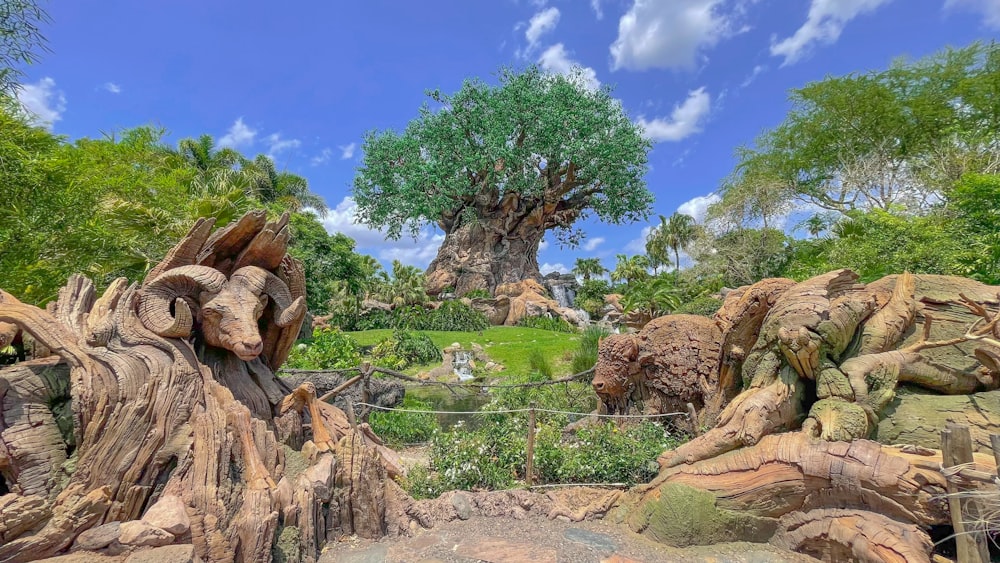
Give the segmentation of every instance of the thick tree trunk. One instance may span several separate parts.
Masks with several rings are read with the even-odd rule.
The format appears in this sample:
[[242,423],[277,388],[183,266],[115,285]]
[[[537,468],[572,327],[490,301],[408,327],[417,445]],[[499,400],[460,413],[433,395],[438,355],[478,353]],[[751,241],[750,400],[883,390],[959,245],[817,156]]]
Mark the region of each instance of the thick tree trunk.
[[531,278],[541,281],[537,258],[539,245],[546,231],[543,226],[521,221],[514,232],[506,232],[500,222],[489,223],[465,224],[448,233],[427,271],[427,289],[429,293],[436,294],[449,287],[453,288],[460,296],[475,289],[486,289],[492,293],[499,285]]

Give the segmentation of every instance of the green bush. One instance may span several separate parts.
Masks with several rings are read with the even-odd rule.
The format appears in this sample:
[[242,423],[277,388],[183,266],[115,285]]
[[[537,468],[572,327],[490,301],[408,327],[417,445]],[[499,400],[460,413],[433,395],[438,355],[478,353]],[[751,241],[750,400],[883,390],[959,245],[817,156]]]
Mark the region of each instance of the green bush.
[[571,371],[574,373],[579,373],[594,367],[596,363],[599,343],[602,338],[606,337],[611,333],[606,328],[595,325],[590,325],[583,333],[581,337],[578,349],[574,351],[571,362]]
[[610,283],[602,279],[591,279],[583,282],[576,294],[575,301],[575,306],[584,309],[593,318],[600,318],[602,310],[605,304],[604,299],[606,295],[613,292]]
[[355,367],[360,364],[361,358],[359,346],[354,339],[335,328],[326,328],[315,333],[311,341],[298,344],[292,349],[284,366],[293,369],[341,369]]
[[413,333],[402,330],[395,329],[391,338],[387,338],[376,344],[370,354],[373,363],[378,366],[397,370],[401,370],[415,364],[424,364],[441,361],[442,357],[440,352],[428,335],[421,333]]
[[349,331],[360,331],[378,329],[396,329],[426,331],[451,331],[472,332],[484,330],[490,326],[488,318],[484,314],[457,300],[443,302],[437,309],[429,309],[419,306],[406,306],[387,311],[377,309],[368,311],[361,315],[337,315],[329,322]]
[[561,317],[556,317],[534,316],[528,317],[526,316],[519,320],[517,326],[567,333],[577,333],[578,329]]
[[542,481],[552,483],[624,483],[629,486],[648,481],[658,473],[657,456],[666,449],[676,447],[677,443],[666,436],[661,426],[651,422],[645,422],[620,428],[615,422],[607,422],[579,429],[571,440],[562,440],[562,426],[549,423],[540,427],[536,436],[535,465]]
[[[440,427],[435,415],[431,413],[416,413],[374,410],[369,417],[369,423],[376,434],[391,447],[396,447],[407,444],[427,442]],[[413,410],[429,411],[434,408],[431,404],[405,395],[401,408]]]
[[474,289],[466,293],[463,297],[471,299],[475,299],[479,298],[488,299],[493,297],[488,290],[481,288],[477,288],[479,289]]
[[469,490],[480,488],[493,489],[510,489],[523,474],[525,463],[526,426],[523,420],[513,417],[502,418],[494,415],[492,420],[484,421],[474,430],[467,430],[460,422],[451,432],[436,432],[432,438],[431,455],[431,467],[437,474],[438,487],[442,490],[460,489]]
[[532,348],[529,352],[528,357],[529,367],[532,371],[541,375],[546,379],[552,379],[553,369],[551,363],[546,355],[537,348]]
[[673,311],[673,314],[688,314],[699,315],[707,317],[712,317],[722,305],[722,301],[708,296],[704,296],[692,300],[682,304]]

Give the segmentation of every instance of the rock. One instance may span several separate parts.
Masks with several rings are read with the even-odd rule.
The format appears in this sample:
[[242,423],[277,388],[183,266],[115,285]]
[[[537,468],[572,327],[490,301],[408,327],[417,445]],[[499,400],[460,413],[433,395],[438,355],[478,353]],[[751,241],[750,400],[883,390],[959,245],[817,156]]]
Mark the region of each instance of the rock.
[[[307,381],[312,382],[316,388],[317,396],[321,396],[340,385],[355,374],[347,374],[347,377],[328,373],[313,373],[299,374],[280,374],[280,380],[292,390]],[[402,382],[388,379],[372,378],[370,382],[370,403],[383,407],[390,408],[399,406],[402,402],[405,392]],[[355,403],[361,401],[362,385],[354,385],[338,394],[333,401],[334,406],[346,411],[348,402]]]
[[174,541],[175,535],[140,520],[123,522],[120,527],[120,531],[119,542],[124,545],[137,546],[144,546],[155,547],[168,545]]
[[480,298],[472,300],[472,307],[486,315],[491,325],[503,325],[509,313],[510,305],[510,298],[507,296],[498,296],[492,299]]
[[616,551],[619,547],[617,542],[612,537],[608,535],[579,528],[567,528],[564,532],[564,537],[568,540],[590,546],[599,551],[610,553]]
[[455,549],[455,553],[460,556],[478,560],[488,561],[492,563],[556,563],[558,559],[558,552],[555,548],[541,547],[529,542],[514,542],[497,538],[484,538],[459,544]]
[[190,529],[190,522],[184,502],[178,497],[174,495],[164,495],[143,515],[142,521],[178,536],[188,533]]
[[179,544],[153,548],[153,549],[138,551],[131,554],[125,561],[125,563],[201,563],[202,561],[196,553],[193,545],[189,544]]
[[77,552],[44,559],[34,560],[40,563],[121,563],[120,557],[81,551]]
[[451,498],[451,503],[456,510],[456,514],[460,520],[468,520],[472,514],[472,507],[468,496],[461,492],[456,492]]
[[390,304],[384,303],[374,300],[368,299],[364,299],[361,304],[362,311],[379,310],[387,311],[391,311],[392,307]]
[[120,534],[120,522],[115,521],[85,530],[78,535],[73,546],[73,550],[83,550],[94,551],[102,549],[118,539]]

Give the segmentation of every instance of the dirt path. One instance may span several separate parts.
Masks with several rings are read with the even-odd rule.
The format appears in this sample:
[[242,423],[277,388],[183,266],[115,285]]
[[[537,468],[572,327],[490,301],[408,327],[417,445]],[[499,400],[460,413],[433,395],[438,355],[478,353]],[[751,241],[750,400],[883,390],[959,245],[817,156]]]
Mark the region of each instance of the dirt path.
[[440,524],[429,530],[419,530],[413,537],[378,541],[364,540],[355,537],[329,544],[320,559],[320,563],[470,563],[483,561],[493,563],[588,563],[592,562],[625,563],[635,562],[732,563],[812,562],[816,560],[764,544],[735,543],[680,549],[653,542],[624,528],[601,520],[570,523],[533,515],[521,519],[475,515],[466,520],[457,520]]

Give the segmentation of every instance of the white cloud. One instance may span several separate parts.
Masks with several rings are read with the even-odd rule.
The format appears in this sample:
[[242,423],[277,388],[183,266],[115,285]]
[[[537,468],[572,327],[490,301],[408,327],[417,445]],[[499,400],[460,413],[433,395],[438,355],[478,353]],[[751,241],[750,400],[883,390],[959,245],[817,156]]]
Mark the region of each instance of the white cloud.
[[688,215],[694,218],[696,222],[701,223],[704,221],[708,207],[713,204],[719,202],[721,198],[715,192],[707,195],[695,197],[685,202],[678,207],[677,212]]
[[632,255],[641,254],[645,254],[646,250],[645,249],[646,240],[653,228],[653,225],[648,225],[642,229],[639,237],[630,241],[630,242],[625,245],[624,249],[627,253]]
[[617,38],[610,48],[612,59],[612,70],[623,68],[631,70],[643,70],[651,68],[692,68],[696,66],[702,51],[713,46],[722,39],[745,30],[744,26],[737,27],[735,21],[742,12],[742,1],[729,15],[721,12],[726,0],[635,0],[633,6],[620,18]]
[[984,18],[984,24],[988,27],[995,29],[1000,29],[1000,1],[996,0],[946,0],[944,7],[946,10],[955,9],[964,9],[981,13]]
[[19,103],[28,114],[33,125],[52,129],[55,122],[61,119],[62,114],[66,108],[66,99],[64,93],[56,89],[55,80],[49,77],[44,77],[36,83],[23,85],[16,93],[16,97]]
[[656,142],[671,141],[679,141],[702,130],[702,122],[709,113],[711,108],[711,99],[705,88],[701,87],[690,92],[684,102],[675,106],[669,118],[657,118],[647,121],[643,115],[639,117],[638,124],[649,138]]
[[582,246],[585,251],[590,252],[594,251],[598,246],[605,242],[606,239],[602,237],[587,238]]
[[893,0],[812,0],[806,22],[791,36],[775,43],[773,36],[770,50],[771,55],[784,57],[781,67],[796,63],[809,53],[814,44],[832,44],[837,41],[844,27],[849,21],[862,14],[869,12]]
[[560,19],[560,11],[554,7],[550,7],[535,14],[529,21],[525,36],[528,43],[523,54],[526,56],[536,48],[541,37],[555,29]]
[[370,228],[356,221],[357,205],[352,197],[347,196],[334,208],[330,209],[326,217],[321,220],[329,233],[340,232],[352,238],[356,241],[359,252],[368,253],[387,263],[396,258],[405,264],[425,268],[436,255],[437,251],[444,239],[444,235],[427,229],[421,230],[416,240],[411,237],[404,236],[398,240],[388,240],[385,231]]
[[570,58],[569,54],[562,43],[557,43],[544,51],[538,59],[539,66],[545,71],[556,74],[561,74],[569,76],[573,75],[574,68],[578,69],[579,73],[579,78],[583,86],[589,89],[595,90],[600,87],[600,82],[596,77],[596,71],[592,68],[583,66]]
[[539,248],[539,252],[548,248],[550,244],[548,240],[544,239],[540,241]]
[[603,19],[603,11],[601,5],[601,0],[591,0],[591,7],[595,13],[596,19],[600,20]]
[[344,160],[353,158],[356,148],[356,143],[352,142],[347,145],[341,145],[337,147],[341,152],[341,159]]
[[329,161],[333,153],[333,151],[329,148],[323,148],[319,154],[311,159],[310,162],[312,166],[317,166],[325,163]]
[[282,152],[299,147],[302,143],[297,139],[282,139],[280,133],[274,133],[267,136],[265,140],[268,144],[268,156],[274,159]]
[[740,84],[740,88],[745,88],[751,84],[757,77],[769,68],[765,65],[756,65],[752,70],[751,74]]
[[227,133],[219,139],[217,144],[221,147],[237,148],[252,145],[256,137],[257,131],[251,128],[244,123],[242,117],[239,117],[229,129]]
[[572,269],[561,263],[546,263],[548,262],[542,264],[539,268],[540,274],[545,275],[553,272],[564,273],[570,273]]
[[121,93],[121,86],[112,82],[107,82],[101,87],[106,91],[113,94],[117,94]]

